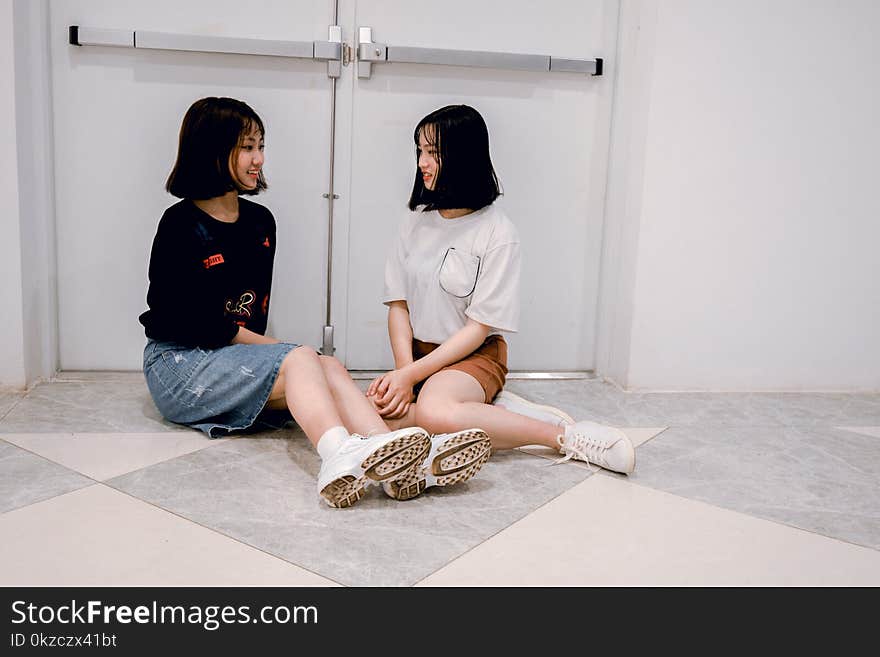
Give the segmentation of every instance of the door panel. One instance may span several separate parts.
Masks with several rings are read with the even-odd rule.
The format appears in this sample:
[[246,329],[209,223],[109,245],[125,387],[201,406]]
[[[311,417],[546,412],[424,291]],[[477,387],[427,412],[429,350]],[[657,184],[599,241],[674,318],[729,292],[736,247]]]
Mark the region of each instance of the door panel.
[[192,101],[207,95],[235,96],[251,105],[267,124],[266,173],[270,190],[253,199],[271,208],[278,224],[278,243],[269,331],[280,338],[318,345],[324,320],[327,200],[330,103],[329,81],[324,63],[273,57],[69,46],[66,39],[68,25],[300,41],[326,40],[332,14],[328,0],[280,0],[251,4],[222,0],[136,2],[132,1],[63,0],[50,3],[55,139],[60,357],[62,369],[139,369],[145,338],[137,317],[146,308],[147,268],[152,237],[163,210],[177,200],[164,192],[164,182],[174,162],[180,121]]
[[[499,200],[519,229],[523,243],[522,321],[519,333],[510,337],[512,370],[591,370],[611,98],[608,58],[615,50],[617,0],[503,3],[503,15],[494,15],[488,4],[450,0],[441,4],[370,0],[339,0],[339,18],[344,40],[354,43],[358,26],[372,26],[375,41],[391,45],[539,54],[580,59],[605,58],[605,77],[568,73],[539,73],[414,64],[374,64],[372,79],[358,79],[355,64],[343,68],[336,105],[336,204],[334,218],[332,312],[338,356],[352,369],[384,369],[392,364],[381,297],[384,259],[406,209],[414,169],[413,126],[427,112],[450,103],[468,103],[480,110],[489,124],[493,159],[506,195]],[[50,2],[55,149],[61,369],[138,369],[144,336],[136,317],[145,309],[149,247],[161,212],[176,199],[164,193],[164,182],[174,160],[180,120],[192,101],[207,94],[238,97],[252,105],[267,123],[267,193],[254,198],[272,209],[280,229],[269,332],[283,339],[319,346],[325,321],[328,181],[331,86],[323,63],[271,57],[67,46],[67,25],[299,41],[326,40],[334,0],[278,0],[254,6],[230,1],[209,2],[61,0]]]
[[[485,118],[489,129],[493,161],[505,194],[499,201],[519,230],[523,247],[521,302],[523,309],[519,334],[509,335],[511,370],[591,370],[593,366],[600,246],[610,116],[611,78],[569,73],[541,73],[434,65],[374,63],[370,80],[352,76],[350,218],[346,285],[346,364],[353,369],[384,369],[393,365],[386,330],[386,309],[381,303],[385,257],[404,217],[415,168],[413,128],[422,116],[443,105],[464,103],[475,107]],[[356,26],[371,26],[375,42],[389,45],[549,55],[581,59],[608,58],[615,48],[617,3],[606,0],[503,3],[503,13],[496,13],[501,4],[451,0],[441,3],[416,3],[393,0],[357,0]]]

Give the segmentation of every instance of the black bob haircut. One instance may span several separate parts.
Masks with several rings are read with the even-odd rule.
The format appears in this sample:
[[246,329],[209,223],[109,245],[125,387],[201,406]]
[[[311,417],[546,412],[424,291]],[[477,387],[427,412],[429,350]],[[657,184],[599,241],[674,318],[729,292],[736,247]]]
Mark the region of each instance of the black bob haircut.
[[[488,130],[484,118],[473,108],[466,105],[450,105],[434,111],[423,118],[414,129],[414,139],[416,146],[416,170],[412,193],[408,205],[410,211],[424,205],[423,211],[446,209],[468,209],[476,211],[493,203],[502,192],[490,158]],[[420,132],[426,128],[425,136],[435,147],[440,166],[433,191],[426,189],[418,165]]]
[[255,111],[245,103],[236,99],[221,97],[206,97],[194,102],[186,112],[180,130],[177,159],[166,183],[166,191],[181,199],[202,200],[221,196],[230,191],[236,191],[241,194],[255,195],[268,187],[261,169],[254,189],[244,189],[237,184],[230,169],[230,164],[237,155],[244,137],[255,128],[265,137],[264,124]]

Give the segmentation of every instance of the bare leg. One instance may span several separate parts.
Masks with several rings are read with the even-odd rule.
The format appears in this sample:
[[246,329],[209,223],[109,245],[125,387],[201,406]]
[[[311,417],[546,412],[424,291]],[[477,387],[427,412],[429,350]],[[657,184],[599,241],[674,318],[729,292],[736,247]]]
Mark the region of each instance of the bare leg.
[[337,408],[344,422],[344,426],[352,433],[356,433],[367,436],[414,425],[410,424],[398,426],[392,426],[385,422],[378,414],[373,404],[360,389],[340,361],[334,357],[320,356],[320,362],[322,366]]
[[[373,482],[394,482],[420,464],[431,447],[430,438],[419,428],[393,435],[336,359],[321,357],[308,347],[298,347],[289,352],[282,362],[267,405],[276,408],[284,402],[323,460],[318,477],[318,493],[329,505],[337,508],[350,506],[361,498],[366,488]],[[364,440],[352,439],[351,431],[379,434]],[[328,378],[332,378],[336,386],[335,397]]]
[[480,428],[487,433],[495,450],[509,449],[522,446],[536,444],[558,449],[557,437],[561,431],[560,427],[520,415],[486,403],[484,391],[476,379],[463,372],[452,370],[437,372],[427,380],[420,393],[416,406],[416,418],[420,426],[433,433],[447,433],[472,428]]
[[314,446],[328,429],[337,426],[345,426],[337,406],[317,353],[307,347],[297,347],[288,353],[281,365],[267,405],[272,408],[287,407]]
[[[404,428],[418,426],[416,418],[416,403],[411,403],[406,412],[403,416],[395,419],[381,418],[388,426],[392,431]],[[375,403],[374,397],[365,397],[378,415],[379,410]]]

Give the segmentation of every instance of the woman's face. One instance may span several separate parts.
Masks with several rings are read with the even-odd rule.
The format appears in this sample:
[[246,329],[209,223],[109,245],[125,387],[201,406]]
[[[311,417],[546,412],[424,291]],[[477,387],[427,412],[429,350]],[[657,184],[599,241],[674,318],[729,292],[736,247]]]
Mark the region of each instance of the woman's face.
[[231,155],[230,167],[233,178],[243,189],[248,190],[256,189],[260,172],[265,160],[264,153],[264,143],[262,134],[259,129],[255,127],[249,133],[245,135],[239,148]]
[[424,126],[419,133],[419,146],[418,167],[421,173],[425,188],[429,190],[434,190],[440,169],[440,165],[439,158],[436,147],[436,141],[434,137],[434,131],[432,126]]

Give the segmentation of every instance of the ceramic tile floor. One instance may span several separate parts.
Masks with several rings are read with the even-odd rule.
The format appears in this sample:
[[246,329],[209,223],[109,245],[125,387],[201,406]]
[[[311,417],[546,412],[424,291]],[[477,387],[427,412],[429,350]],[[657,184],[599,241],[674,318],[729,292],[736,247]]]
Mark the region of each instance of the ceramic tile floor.
[[557,405],[576,417],[622,426],[637,447],[637,471],[629,477],[591,470],[581,463],[551,464],[549,450],[529,448],[496,454],[474,480],[402,503],[387,498],[377,489],[350,510],[331,510],[318,499],[313,486],[320,462],[304,436],[295,427],[214,441],[161,420],[138,373],[67,373],[24,394],[0,391],[0,585],[186,585],[525,586],[880,585],[880,394],[732,393],[626,393],[598,381],[510,381],[509,388],[533,400]]

